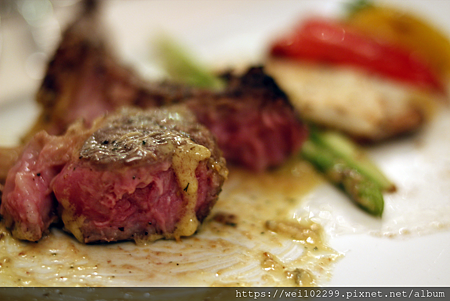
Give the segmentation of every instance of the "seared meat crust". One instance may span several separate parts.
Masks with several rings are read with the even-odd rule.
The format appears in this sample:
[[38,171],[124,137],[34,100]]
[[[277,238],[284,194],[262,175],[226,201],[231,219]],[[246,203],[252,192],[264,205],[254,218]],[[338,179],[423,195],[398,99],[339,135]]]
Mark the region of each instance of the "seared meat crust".
[[6,224],[17,238],[32,241],[39,240],[52,222],[61,217],[66,229],[82,242],[104,242],[134,239],[154,240],[160,238],[178,238],[194,234],[201,222],[208,214],[215,203],[227,174],[225,163],[214,137],[206,128],[198,123],[194,115],[184,106],[171,106],[166,108],[145,110],[128,109],[97,119],[90,128],[79,122],[71,126],[64,136],[51,136],[41,131],[25,146],[24,151],[16,164],[8,173],[0,209]]

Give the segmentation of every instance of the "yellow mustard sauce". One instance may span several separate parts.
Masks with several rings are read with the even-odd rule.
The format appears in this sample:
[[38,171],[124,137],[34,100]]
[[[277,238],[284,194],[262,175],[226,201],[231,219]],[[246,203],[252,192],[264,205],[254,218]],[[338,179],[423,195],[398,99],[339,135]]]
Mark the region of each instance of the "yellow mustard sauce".
[[[334,263],[341,255],[326,245],[326,240],[321,226],[298,214],[298,209],[308,193],[323,181],[308,164],[298,159],[293,159],[281,168],[273,171],[257,174],[232,167],[216,205],[209,216],[194,235],[176,240],[160,240],[143,244],[128,242],[105,244],[81,244],[73,237],[58,229],[54,229],[37,243],[22,242],[12,238],[8,230],[2,225],[0,231],[0,281],[5,286],[54,286],[58,287],[73,286],[118,286],[122,287],[143,286],[316,286],[328,280]],[[206,152],[199,150],[192,160],[192,169],[203,158],[207,158]],[[188,171],[186,178],[179,180],[190,183],[186,192],[195,192],[195,185]],[[187,214],[188,224],[193,219]],[[183,232],[180,236],[188,235]]]
[[189,236],[195,233],[199,225],[196,215],[195,208],[197,201],[197,195],[198,183],[195,172],[198,166],[199,162],[210,158],[211,154],[208,148],[205,147],[187,140],[187,144],[182,145],[176,148],[172,160],[172,167],[173,167],[178,180],[179,186],[183,188],[182,192],[185,200],[187,199],[186,212],[178,223],[175,233],[173,234],[176,239],[178,239],[182,236]]

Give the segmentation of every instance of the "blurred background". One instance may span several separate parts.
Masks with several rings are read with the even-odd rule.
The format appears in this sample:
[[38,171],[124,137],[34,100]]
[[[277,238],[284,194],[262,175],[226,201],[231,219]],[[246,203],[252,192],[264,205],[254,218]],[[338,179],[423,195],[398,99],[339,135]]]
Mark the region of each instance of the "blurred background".
[[42,77],[48,59],[57,45],[62,30],[73,14],[74,8],[80,4],[80,0],[61,0],[57,1],[43,0],[0,0],[0,104],[20,97],[35,91]]
[[[207,64],[237,64],[257,61],[264,54],[265,44],[277,31],[288,27],[301,16],[309,14],[337,14],[347,1],[339,0],[296,0],[266,1],[251,0],[181,1],[177,0],[165,1],[158,0],[150,1],[109,1],[102,1],[106,26],[111,34],[114,49],[124,61],[132,65],[146,77],[158,76],[148,57],[151,49],[150,37],[156,32],[167,32],[186,45]],[[82,0],[0,0],[0,105],[36,91],[47,61],[58,43],[61,32],[72,18],[81,5]],[[450,35],[450,20],[447,16],[450,11],[450,1],[442,0],[427,1],[423,0],[407,1],[399,0],[383,1],[410,10],[431,21]]]

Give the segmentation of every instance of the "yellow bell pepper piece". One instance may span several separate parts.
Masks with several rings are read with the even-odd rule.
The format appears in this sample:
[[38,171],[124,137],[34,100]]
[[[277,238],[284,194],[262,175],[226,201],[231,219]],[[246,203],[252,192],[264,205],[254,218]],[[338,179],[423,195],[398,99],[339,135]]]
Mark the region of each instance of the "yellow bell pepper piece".
[[370,4],[355,10],[348,17],[346,22],[370,36],[393,44],[402,45],[417,52],[427,60],[431,67],[444,77],[450,77],[450,42],[446,36],[439,30],[432,25],[416,16],[390,7],[380,6]]

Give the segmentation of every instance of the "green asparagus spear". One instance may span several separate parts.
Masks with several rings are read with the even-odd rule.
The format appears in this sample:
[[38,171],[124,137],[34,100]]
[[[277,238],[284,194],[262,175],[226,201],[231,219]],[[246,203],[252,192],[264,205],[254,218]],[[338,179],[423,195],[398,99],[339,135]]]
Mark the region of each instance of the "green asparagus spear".
[[198,62],[196,62],[194,58],[189,55],[187,51],[170,39],[166,37],[161,37],[155,42],[159,53],[161,61],[165,70],[172,79],[179,82],[185,83],[191,86],[193,86],[218,90],[224,87],[225,85],[223,81],[209,72]]
[[311,128],[310,139],[312,140],[333,152],[335,156],[342,158],[349,166],[365,176],[379,186],[382,191],[395,191],[395,186],[379,169],[367,156],[361,148],[343,135],[334,131],[318,131],[317,129]]
[[348,164],[345,160],[335,154],[333,150],[322,145],[311,139],[304,143],[301,152],[302,156],[324,174],[326,178],[347,193],[355,203],[371,214],[377,216],[381,216],[384,208],[384,199],[380,187],[373,181]]

